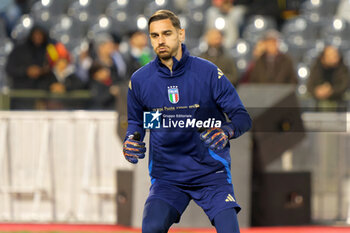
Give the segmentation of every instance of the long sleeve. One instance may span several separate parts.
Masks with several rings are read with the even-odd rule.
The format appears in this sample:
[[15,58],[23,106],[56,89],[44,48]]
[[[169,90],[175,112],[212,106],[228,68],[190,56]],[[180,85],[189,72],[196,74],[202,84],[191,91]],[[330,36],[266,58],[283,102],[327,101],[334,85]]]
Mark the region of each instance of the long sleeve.
[[29,65],[26,61],[22,59],[23,55],[21,55],[20,50],[17,48],[15,48],[9,55],[7,60],[6,69],[7,74],[11,77],[16,80],[25,78],[26,76],[26,71]]
[[143,128],[143,107],[138,97],[139,93],[139,89],[136,83],[131,79],[129,86],[127,100],[128,123],[128,126],[125,139],[126,138],[135,132],[139,132],[141,135],[141,142],[143,139],[145,134],[145,130]]
[[344,94],[347,89],[349,85],[350,78],[350,74],[348,68],[343,64],[341,64],[333,75],[333,93],[331,97],[331,98],[335,98],[340,97]]
[[227,115],[231,122],[224,123],[234,131],[233,139],[238,137],[250,129],[252,124],[251,119],[248,113],[242,103],[235,89],[229,81],[218,68],[218,74],[213,73],[212,82],[213,97],[214,97],[217,104]]

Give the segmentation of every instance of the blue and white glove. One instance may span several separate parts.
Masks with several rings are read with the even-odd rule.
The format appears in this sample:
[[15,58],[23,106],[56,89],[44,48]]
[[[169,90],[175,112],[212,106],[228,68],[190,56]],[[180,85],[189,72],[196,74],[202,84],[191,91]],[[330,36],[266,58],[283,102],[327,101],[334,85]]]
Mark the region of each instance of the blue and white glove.
[[146,150],[145,143],[134,139],[135,135],[131,135],[124,141],[123,146],[123,152],[125,159],[131,163],[136,164],[138,161],[138,159],[144,159]]
[[234,134],[234,132],[230,127],[226,126],[225,126],[221,128],[213,128],[207,129],[200,134],[200,138],[205,144],[207,146],[212,150],[222,150],[227,144],[230,138],[232,138]]

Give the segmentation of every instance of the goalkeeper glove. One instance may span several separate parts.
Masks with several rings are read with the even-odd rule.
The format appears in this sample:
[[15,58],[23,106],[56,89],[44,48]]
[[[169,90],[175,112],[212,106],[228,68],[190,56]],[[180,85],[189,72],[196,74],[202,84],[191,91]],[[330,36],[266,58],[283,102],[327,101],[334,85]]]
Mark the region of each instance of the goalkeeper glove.
[[131,135],[124,141],[123,146],[123,153],[127,161],[128,161],[131,163],[136,164],[138,161],[138,159],[143,159],[145,156],[146,149],[145,147],[145,143],[140,141],[139,140],[139,136],[133,135]]
[[230,127],[226,126],[225,126],[221,128],[213,128],[207,129],[200,134],[200,139],[212,150],[222,150],[227,144],[230,138],[232,138],[234,134],[234,132]]

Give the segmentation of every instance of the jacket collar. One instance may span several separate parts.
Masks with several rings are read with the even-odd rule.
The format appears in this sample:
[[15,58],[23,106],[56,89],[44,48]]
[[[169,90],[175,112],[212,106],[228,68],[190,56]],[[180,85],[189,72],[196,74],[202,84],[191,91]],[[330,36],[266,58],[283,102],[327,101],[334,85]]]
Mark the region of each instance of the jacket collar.
[[185,45],[183,44],[181,44],[182,54],[182,56],[180,60],[179,61],[174,57],[172,57],[173,61],[173,64],[172,73],[169,69],[169,68],[164,65],[161,61],[157,55],[156,59],[156,65],[158,68],[158,72],[160,72],[162,78],[163,77],[175,77],[183,74],[185,70],[184,68],[187,61],[190,55]]

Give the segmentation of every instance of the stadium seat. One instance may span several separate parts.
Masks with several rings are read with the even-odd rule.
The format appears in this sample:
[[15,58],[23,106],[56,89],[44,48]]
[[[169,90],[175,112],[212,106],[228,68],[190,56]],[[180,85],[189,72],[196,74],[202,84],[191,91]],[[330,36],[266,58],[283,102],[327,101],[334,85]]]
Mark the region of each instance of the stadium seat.
[[317,29],[317,35],[319,35],[319,33],[324,24],[331,19],[332,19],[335,14],[339,1],[340,0],[307,0],[301,4],[300,11],[300,15],[306,19],[309,23],[312,26]]
[[115,31],[119,33],[120,35],[124,35],[128,33],[131,29],[133,27],[135,27],[135,22],[130,22],[131,19],[135,19],[139,13],[138,9],[137,11],[138,6],[135,6],[135,9],[128,11],[132,7],[129,1],[125,0],[126,1],[115,1],[109,4],[106,10],[106,16],[110,18],[112,22],[112,25]]
[[87,36],[89,40],[92,40],[97,34],[102,33],[106,33],[112,32],[113,27],[112,26],[112,20],[108,17],[105,15],[100,15],[95,23],[94,22],[87,32]]
[[1,40],[7,37],[6,27],[5,22],[1,17],[0,20],[0,38]]
[[172,2],[171,0],[155,0],[150,2],[145,6],[144,14],[146,17],[150,17],[155,11],[162,9],[167,9],[172,11],[176,14],[179,12],[176,12]]
[[333,17],[335,15],[339,2],[339,0],[305,0],[301,5],[300,10],[302,15],[310,17],[311,21],[317,21]]
[[297,93],[298,95],[302,96],[307,94],[307,83],[310,73],[310,66],[307,64],[300,62],[295,66],[296,72],[298,78]]
[[187,14],[180,14],[182,15],[178,15],[180,22],[182,28],[185,29],[186,33],[186,40],[185,42],[188,49],[190,50],[195,48],[198,47],[200,38],[202,35],[202,28],[201,30],[202,25],[201,24],[197,29]]
[[252,57],[252,51],[253,45],[251,44],[246,40],[242,39],[238,39],[230,52],[230,54],[234,59],[236,63],[236,66],[239,72],[239,73],[243,73],[248,67],[250,61]]
[[83,26],[82,27],[82,23],[75,18],[70,17],[66,15],[62,15],[57,22],[51,29],[50,32],[50,36],[54,39],[63,43],[69,50],[76,47],[82,41],[85,36],[86,32]]
[[188,0],[187,3],[187,7],[189,10],[190,11],[198,11],[205,12],[211,5],[211,1],[209,0]]
[[38,1],[32,6],[30,14],[33,19],[34,19],[35,23],[47,29],[49,29],[51,26],[53,19],[53,12],[49,9],[48,5],[43,5],[41,1]]
[[109,13],[122,11],[123,12],[127,12],[131,15],[137,15],[141,13],[144,5],[144,1],[142,0],[139,1],[138,4],[133,4],[132,5],[131,0],[123,0],[117,1],[113,0],[115,1],[109,1],[111,2],[107,5],[105,13]]
[[311,23],[310,21],[303,17],[297,17],[290,20],[286,21],[281,30],[282,34],[285,39],[285,42],[288,48],[288,52],[296,63],[303,61],[304,56],[306,51],[310,51],[308,50],[315,48],[316,44],[319,45],[318,41],[319,41],[319,30],[316,24]]
[[350,49],[350,26],[348,22],[340,18],[333,18],[329,20],[327,20],[324,24],[324,25],[321,30],[321,37],[324,38],[324,39],[327,44],[331,44],[335,46],[340,48],[341,50],[345,50]]
[[267,16],[257,15],[256,15],[249,18],[245,27],[243,30],[243,38],[251,43],[255,44],[267,30],[272,29],[276,29],[276,22],[271,18]]
[[285,38],[296,34],[302,35],[304,39],[312,40],[316,40],[319,36],[318,34],[317,27],[316,27],[305,18],[303,17],[295,17],[285,22],[282,27],[281,31]]
[[8,38],[2,38],[0,41],[0,92],[3,87],[7,85],[6,75],[5,68],[6,63],[8,54],[10,53],[13,47],[13,45],[12,41]]
[[292,58],[294,62],[300,62],[304,59],[303,58],[305,51],[309,50],[309,49],[313,48],[314,44],[313,45],[314,41],[310,41],[304,37],[302,33],[298,34],[294,34],[286,37],[286,42],[288,49],[288,53]]
[[104,13],[104,10],[105,4],[103,4],[104,1],[83,0],[79,0],[74,2],[69,6],[68,11],[68,15],[74,18],[75,18],[82,23],[86,27],[90,27],[91,23],[96,21],[100,14]]
[[312,66],[316,59],[320,54],[322,51],[324,47],[324,42],[322,40],[318,40],[316,43],[316,46],[312,48],[307,50],[304,54],[302,60],[303,63],[309,66]]
[[34,24],[34,20],[30,15],[24,14],[20,19],[11,32],[11,38],[12,38],[17,42],[19,42],[25,39],[27,39],[26,38]]
[[193,38],[193,39],[197,38],[197,41],[204,33],[204,13],[200,11],[190,11],[188,14],[184,15],[182,15],[183,21],[186,21],[186,37]]

